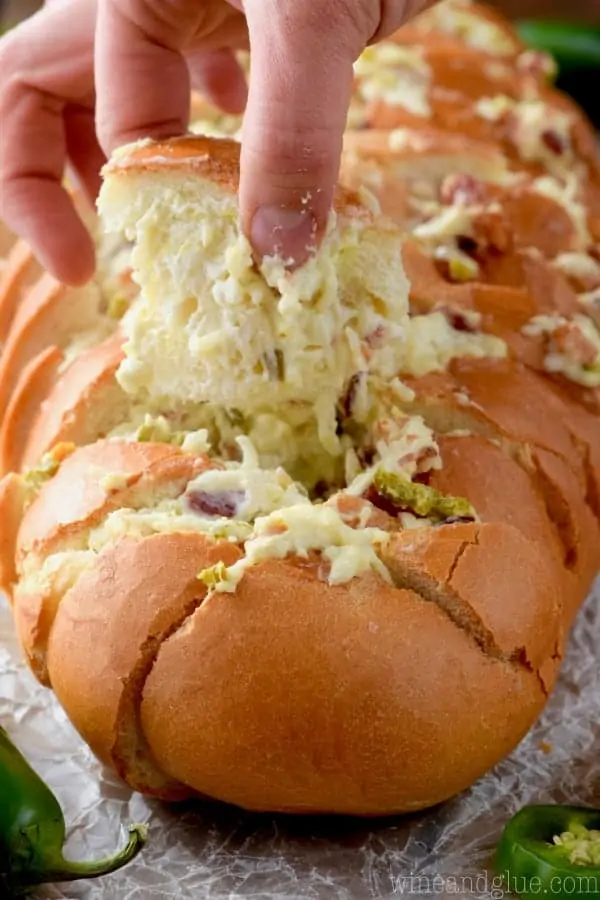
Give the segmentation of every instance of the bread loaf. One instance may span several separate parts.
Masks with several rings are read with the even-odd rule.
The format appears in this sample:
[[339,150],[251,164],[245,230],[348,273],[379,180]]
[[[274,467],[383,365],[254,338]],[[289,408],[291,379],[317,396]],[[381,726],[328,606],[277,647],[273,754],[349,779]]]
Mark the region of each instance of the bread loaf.
[[600,566],[600,167],[592,129],[579,109],[552,88],[553,61],[524,47],[501,16],[468,0],[445,0],[359,59],[336,200],[322,248],[293,275],[275,258],[257,264],[237,219],[240,119],[223,116],[193,97],[191,135],[159,144],[147,141],[118,150],[105,169],[96,231],[100,264],[94,283],[74,291],[42,274],[25,246],[13,244],[0,284],[1,383],[0,586],[10,595],[24,656],[38,679],[54,691],[80,735],[134,789],[168,801],[204,795],[254,810],[380,815],[426,808],[468,787],[513,749],[536,720],[554,686],[571,624]]

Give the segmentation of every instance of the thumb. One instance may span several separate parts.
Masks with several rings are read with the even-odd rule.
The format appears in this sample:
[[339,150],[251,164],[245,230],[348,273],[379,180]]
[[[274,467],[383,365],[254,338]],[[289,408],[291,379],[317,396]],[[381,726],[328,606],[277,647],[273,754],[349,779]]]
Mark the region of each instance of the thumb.
[[[292,264],[301,265],[316,247],[326,227],[339,168],[343,137],[353,81],[353,62],[370,35],[361,36],[353,20],[336,0],[316,4],[308,0],[299,0],[295,3],[281,3],[277,0],[245,0],[252,57],[248,101],[242,135],[240,198],[242,224],[258,256],[279,255]],[[333,8],[342,10],[336,17],[332,16]]]

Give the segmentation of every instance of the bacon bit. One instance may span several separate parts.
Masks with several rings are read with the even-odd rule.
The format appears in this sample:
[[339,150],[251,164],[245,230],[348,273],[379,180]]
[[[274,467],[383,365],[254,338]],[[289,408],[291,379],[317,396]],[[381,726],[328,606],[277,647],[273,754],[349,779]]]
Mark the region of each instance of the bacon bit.
[[352,414],[360,386],[365,377],[365,372],[358,372],[353,375],[350,380],[345,394],[341,401],[341,412],[345,418],[350,418]]
[[597,351],[593,343],[584,335],[579,327],[573,323],[566,323],[558,328],[553,332],[550,343],[555,350],[571,359],[575,362],[583,366],[595,364]]
[[[427,474],[428,478],[431,471],[430,466],[423,470],[422,467],[430,460],[436,460],[438,457],[438,451],[434,446],[425,447],[418,458],[417,467],[421,474]],[[412,480],[417,480],[419,476],[418,476]]]
[[540,138],[544,145],[556,156],[561,156],[567,151],[567,144],[563,136],[552,129],[546,129],[540,133]]
[[399,507],[389,498],[379,493],[372,484],[365,494],[365,499],[375,508],[386,515],[391,517],[397,519],[401,512],[406,512],[411,511],[407,508]]
[[474,317],[472,312],[470,317],[468,312],[463,311],[451,306],[440,306],[435,310],[443,313],[450,326],[457,331],[471,333],[477,333],[478,330],[473,321]]
[[516,62],[518,71],[524,74],[533,76],[537,79],[549,80],[554,78],[557,72],[557,66],[552,56],[545,52],[534,50],[527,50],[518,55]]
[[385,329],[383,325],[379,325],[373,332],[366,336],[365,343],[372,349],[378,348],[383,345],[385,336]]
[[198,512],[211,517],[218,517],[233,518],[238,510],[245,497],[245,491],[235,491],[231,490],[211,492],[196,490],[189,493],[186,498],[189,509],[193,512]]
[[488,191],[487,187],[484,183],[470,175],[466,174],[451,174],[444,179],[440,189],[440,199],[443,204],[449,205],[470,206],[483,203],[488,199]]
[[587,251],[589,256],[596,261],[600,263],[600,243],[595,243],[590,246]]
[[431,469],[421,472],[415,475],[412,480],[417,483],[427,486],[429,486],[431,479]]
[[457,238],[457,246],[460,251],[468,255],[474,255],[478,249],[478,243],[476,239],[470,236],[464,235],[459,235]]
[[553,749],[553,744],[544,740],[539,742],[539,746],[543,753],[548,755],[548,754],[552,753]]
[[337,495],[332,501],[345,524],[355,529],[360,523],[361,515],[366,505],[370,505],[363,498],[341,493]]

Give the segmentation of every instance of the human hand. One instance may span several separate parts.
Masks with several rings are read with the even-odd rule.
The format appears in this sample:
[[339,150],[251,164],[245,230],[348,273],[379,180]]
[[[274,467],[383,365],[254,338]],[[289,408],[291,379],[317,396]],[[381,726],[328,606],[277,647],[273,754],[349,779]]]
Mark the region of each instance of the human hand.
[[242,223],[259,257],[276,252],[301,264],[325,229],[339,168],[343,135],[352,90],[353,64],[367,44],[387,36],[426,4],[423,0],[195,0],[100,0],[96,50],[96,81],[98,96],[98,135],[106,152],[127,141],[146,136],[164,138],[185,130],[189,89],[183,51],[190,48],[235,47],[244,43],[246,22],[251,50],[251,68],[248,101],[242,135],[240,202]]
[[[12,229],[31,245],[43,266],[61,280],[74,284],[83,283],[93,274],[95,259],[93,243],[61,181],[68,163],[79,187],[94,201],[100,185],[100,170],[105,160],[95,132],[94,39],[98,0],[47,0],[45,8],[0,40],[0,215]],[[246,98],[245,79],[226,50],[209,53],[185,52],[191,83],[228,111],[242,112]],[[155,74],[157,84],[161,79],[160,72]]]
[[61,183],[68,158],[82,188],[94,198],[100,183],[99,170],[105,158],[96,139],[94,119],[93,44],[96,13],[96,0],[53,0],[47,7],[0,40],[0,214],[10,227],[31,245],[43,266],[68,283],[82,283],[91,276],[94,266],[94,248],[87,230],[77,214],[70,197]]
[[[243,224],[260,256],[275,251],[301,262],[326,225],[337,173],[352,81],[352,63],[368,42],[388,35],[423,4],[422,0],[301,0],[246,0],[244,15],[240,0],[101,0],[96,39],[97,130],[106,153],[121,143],[140,137],[163,138],[184,132],[187,126],[190,81],[227,112],[241,112],[246,102],[246,85],[231,50],[252,44],[252,67],[249,102],[244,125],[240,198]],[[96,138],[93,121],[95,96],[93,66],[97,0],[51,0],[44,9],[0,42],[0,116],[3,140],[0,146],[1,217],[31,244],[43,266],[68,283],[82,283],[93,273],[94,257],[92,242],[61,183],[67,159],[90,197],[96,194],[104,156]]]

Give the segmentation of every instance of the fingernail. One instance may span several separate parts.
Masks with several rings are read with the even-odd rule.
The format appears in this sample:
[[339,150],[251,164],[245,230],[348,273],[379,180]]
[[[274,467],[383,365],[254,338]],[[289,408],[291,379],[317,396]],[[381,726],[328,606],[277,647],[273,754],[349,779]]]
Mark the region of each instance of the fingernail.
[[262,206],[256,212],[251,223],[251,241],[255,251],[260,258],[267,256],[276,256],[282,258],[291,269],[300,265],[316,250],[317,222],[310,209],[297,210],[279,206]]

